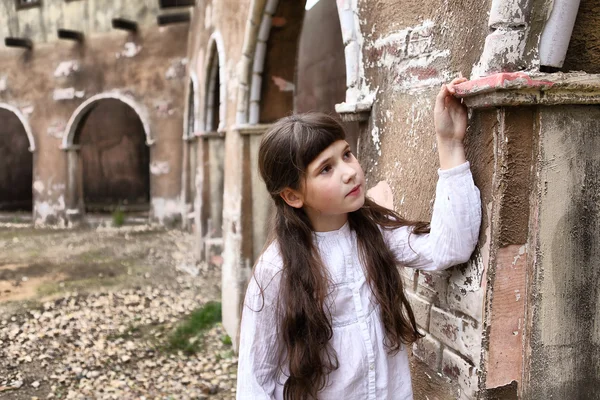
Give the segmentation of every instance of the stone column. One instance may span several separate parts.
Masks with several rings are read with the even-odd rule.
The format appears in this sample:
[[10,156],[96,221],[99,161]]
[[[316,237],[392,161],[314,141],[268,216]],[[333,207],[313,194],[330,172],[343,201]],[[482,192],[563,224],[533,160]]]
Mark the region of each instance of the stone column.
[[458,94],[471,109],[496,115],[494,148],[495,162],[493,181],[494,200],[492,206],[484,327],[486,336],[482,343],[482,363],[479,381],[480,394],[493,398],[562,399],[591,399],[600,397],[600,323],[600,291],[598,281],[600,274],[600,208],[597,203],[600,198],[600,138],[600,76],[582,73],[562,74],[543,74],[508,73],[493,75],[459,85]]

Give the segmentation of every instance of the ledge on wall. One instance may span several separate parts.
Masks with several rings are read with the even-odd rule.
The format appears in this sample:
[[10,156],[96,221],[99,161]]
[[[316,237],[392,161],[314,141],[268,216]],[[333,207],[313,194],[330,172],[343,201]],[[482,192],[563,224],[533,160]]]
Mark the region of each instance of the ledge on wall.
[[5,46],[8,47],[17,47],[24,48],[28,50],[32,50],[33,48],[33,43],[31,39],[25,38],[9,37],[5,37]]
[[199,138],[221,138],[225,137],[225,132],[219,131],[199,131],[201,132],[196,132],[194,133],[194,137]]
[[574,73],[556,73],[552,74],[536,72],[536,73],[516,72],[512,73],[499,73],[465,82],[456,86],[456,96],[462,98],[467,107],[476,109],[483,108],[529,105],[591,104],[600,104],[600,74],[590,74],[578,72]]
[[271,128],[272,124],[246,124],[242,125],[234,126],[233,131],[237,132],[241,135],[261,135],[267,132]]
[[162,9],[167,8],[188,7],[194,7],[195,5],[195,0],[159,0],[159,7]]
[[347,103],[343,102],[345,103],[336,104],[335,107],[336,112],[340,115],[341,119],[345,122],[360,121],[368,121],[371,113],[372,106],[372,102]]
[[58,29],[57,34],[58,38],[61,39],[68,40],[72,40],[81,43],[84,41],[84,33],[80,31],[71,30],[65,29]]
[[159,26],[163,26],[175,24],[180,23],[186,23],[190,22],[191,18],[191,14],[188,12],[180,12],[176,13],[171,13],[159,15],[157,17],[157,23]]
[[128,31],[134,33],[138,31],[138,24],[134,21],[129,20],[122,18],[113,18],[112,21],[112,25],[113,29],[119,29]]

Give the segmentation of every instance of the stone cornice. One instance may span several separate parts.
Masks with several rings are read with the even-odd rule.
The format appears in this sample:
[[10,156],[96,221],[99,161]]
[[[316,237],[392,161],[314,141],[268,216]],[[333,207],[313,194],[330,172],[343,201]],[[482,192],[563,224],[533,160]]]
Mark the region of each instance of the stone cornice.
[[499,73],[465,82],[456,86],[456,96],[462,98],[467,107],[475,109],[484,108],[526,105],[594,104],[600,104],[600,75],[583,73],[554,73],[554,74],[516,72],[512,73]]

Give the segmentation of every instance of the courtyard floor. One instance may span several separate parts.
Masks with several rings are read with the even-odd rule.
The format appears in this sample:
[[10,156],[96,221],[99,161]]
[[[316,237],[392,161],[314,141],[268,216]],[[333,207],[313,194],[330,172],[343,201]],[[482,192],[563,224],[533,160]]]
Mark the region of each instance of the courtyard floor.
[[189,345],[198,350],[179,349],[172,344],[174,333],[192,313],[210,302],[220,302],[220,270],[193,263],[193,237],[188,233],[151,226],[106,227],[70,230],[54,229],[35,229],[19,223],[2,223],[0,227],[0,399],[234,399],[237,362],[228,338],[220,323],[212,324],[201,333],[191,337]]

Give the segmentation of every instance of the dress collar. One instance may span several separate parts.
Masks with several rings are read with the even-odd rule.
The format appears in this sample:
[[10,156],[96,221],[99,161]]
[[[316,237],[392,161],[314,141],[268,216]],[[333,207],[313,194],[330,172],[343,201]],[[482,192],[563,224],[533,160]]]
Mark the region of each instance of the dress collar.
[[347,236],[350,232],[350,228],[349,223],[347,220],[346,222],[343,226],[336,230],[321,232],[314,232],[315,237],[319,241],[341,236]]

